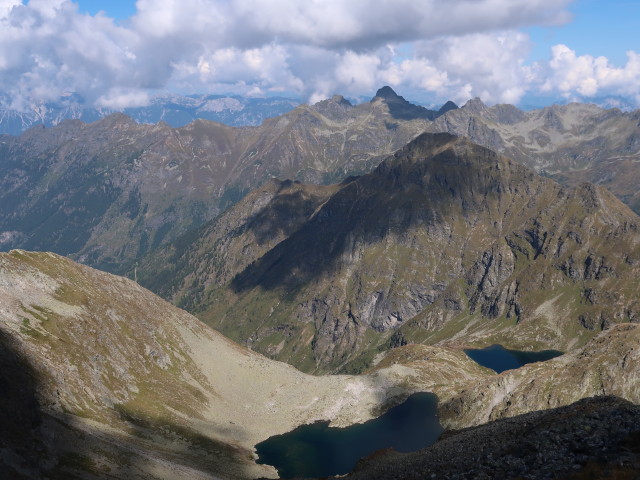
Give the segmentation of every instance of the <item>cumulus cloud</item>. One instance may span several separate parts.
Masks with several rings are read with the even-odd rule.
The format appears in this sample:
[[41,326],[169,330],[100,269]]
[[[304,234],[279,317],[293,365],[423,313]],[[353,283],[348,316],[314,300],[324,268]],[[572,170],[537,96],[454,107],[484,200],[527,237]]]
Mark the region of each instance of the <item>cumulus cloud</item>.
[[90,104],[113,108],[146,104],[151,90],[174,89],[184,92],[216,92],[263,95],[273,92],[296,93],[313,102],[337,93],[365,97],[384,83],[462,102],[475,95],[489,102],[516,102],[529,90],[559,91],[565,94],[593,95],[607,90],[634,95],[638,93],[638,53],[630,52],[626,68],[614,68],[605,58],[579,57],[566,46],[555,46],[548,63],[525,65],[530,46],[528,36],[516,30],[525,25],[558,25],[570,20],[567,8],[572,0],[367,0],[136,0],[137,14],[122,24],[104,15],[82,15],[73,0],[0,0],[0,91],[6,104],[26,110],[36,102],[54,100],[69,91],[78,93]]
[[531,67],[525,66],[524,62],[531,47],[529,37],[522,33],[514,31],[470,34],[456,37],[451,36],[420,43],[417,50],[419,57],[430,60],[436,69],[447,73],[449,81],[448,89],[452,98],[459,101],[478,96],[488,102],[517,103],[533,79]]
[[568,97],[576,93],[585,97],[592,97],[604,91],[612,91],[619,94],[636,96],[640,98],[639,82],[640,78],[640,54],[633,51],[627,51],[627,62],[624,67],[618,68],[611,65],[607,58],[588,55],[579,56],[567,46],[561,44],[552,47],[552,57],[544,73],[545,80],[540,88],[544,91],[558,91]]

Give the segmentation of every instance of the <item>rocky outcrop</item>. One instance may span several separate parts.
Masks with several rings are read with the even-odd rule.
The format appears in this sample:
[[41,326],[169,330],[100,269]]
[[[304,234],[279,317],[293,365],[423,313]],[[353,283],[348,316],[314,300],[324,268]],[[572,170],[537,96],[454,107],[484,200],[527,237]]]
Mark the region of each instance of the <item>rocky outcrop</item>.
[[563,184],[575,186],[583,182],[589,182],[607,187],[620,199],[632,207],[636,212],[640,212],[640,193],[638,189],[640,170],[636,167],[640,152],[640,134],[636,112],[624,113],[616,109],[605,110],[594,105],[573,103],[566,105],[555,105],[538,110],[524,112],[511,105],[496,105],[489,108],[476,98],[470,101],[462,107],[449,112],[436,119],[427,131],[451,133],[466,136],[474,142],[514,159],[545,175],[551,176]]

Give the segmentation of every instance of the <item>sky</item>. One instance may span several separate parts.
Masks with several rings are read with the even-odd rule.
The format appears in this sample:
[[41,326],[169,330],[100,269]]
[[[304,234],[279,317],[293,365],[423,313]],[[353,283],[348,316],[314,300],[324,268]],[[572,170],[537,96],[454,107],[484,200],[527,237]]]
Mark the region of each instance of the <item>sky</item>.
[[450,99],[459,104],[478,96],[487,104],[506,103],[521,105],[534,102],[599,101],[605,97],[621,97],[635,108],[640,106],[640,0],[135,0],[0,0],[0,105],[25,111],[74,92],[91,105],[113,109],[146,105],[155,94],[169,92],[293,97],[312,103],[338,93],[355,100],[367,100],[384,84],[411,100],[436,105]]

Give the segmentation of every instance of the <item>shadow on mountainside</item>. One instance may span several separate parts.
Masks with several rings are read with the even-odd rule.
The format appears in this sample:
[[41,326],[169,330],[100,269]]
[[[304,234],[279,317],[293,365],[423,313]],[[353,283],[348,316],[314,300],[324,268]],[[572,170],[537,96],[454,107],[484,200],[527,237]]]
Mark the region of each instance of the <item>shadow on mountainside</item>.
[[247,228],[254,234],[259,245],[267,243],[273,238],[282,234],[286,236],[293,234],[307,218],[311,216],[321,201],[325,200],[326,196],[321,194],[315,195],[311,194],[306,195],[304,190],[294,190],[289,187],[298,183],[290,180],[285,180],[269,204],[269,208],[265,208],[256,213],[247,223]]
[[[212,480],[225,473],[225,478],[249,478],[247,466],[251,463],[251,454],[243,449],[214,440],[170,421],[154,422],[136,417],[134,413],[121,409],[117,411],[130,427],[126,434],[66,413],[49,411],[41,402],[49,402],[42,392],[43,383],[52,381],[40,373],[19,350],[15,338],[0,325],[0,478],[16,480],[55,480],[112,478],[126,480],[133,478],[177,478],[184,475],[197,480]],[[55,390],[65,388],[56,384]]]
[[536,192],[551,185],[556,190],[561,189],[549,180],[543,180],[525,167],[509,162],[508,167],[496,153],[447,134],[424,134],[394,156],[386,160],[372,173],[358,178],[345,186],[334,195],[298,230],[236,276],[231,283],[232,289],[238,293],[260,286],[265,289],[284,287],[290,291],[302,286],[325,274],[333,274],[360,254],[363,246],[379,243],[391,234],[400,237],[419,228],[426,233],[440,230],[442,225],[460,221],[472,223],[488,213],[490,204],[519,189],[522,195],[535,196]]
[[21,355],[17,352],[12,338],[0,326],[0,478],[27,479],[40,477],[42,473],[41,460],[45,460],[49,454],[40,438],[39,430],[42,425],[43,419],[37,397],[37,386],[38,382],[36,373]]

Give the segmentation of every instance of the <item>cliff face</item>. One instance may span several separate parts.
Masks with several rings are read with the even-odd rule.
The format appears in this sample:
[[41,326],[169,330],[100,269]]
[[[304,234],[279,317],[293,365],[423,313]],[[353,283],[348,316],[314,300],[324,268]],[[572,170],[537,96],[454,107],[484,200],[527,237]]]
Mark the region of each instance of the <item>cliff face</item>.
[[[203,319],[231,337],[262,352],[310,371],[345,369],[355,371],[370,363],[375,353],[408,342],[436,344],[483,344],[498,342],[514,347],[567,349],[582,345],[599,331],[615,323],[638,319],[637,287],[634,282],[639,260],[637,216],[605,190],[586,184],[571,190],[483,147],[446,134],[423,135],[387,159],[371,173],[328,188],[277,184],[252,194],[197,236],[166,252],[161,261],[144,263],[142,278],[155,288],[163,288],[153,279],[174,278],[163,292],[198,312]],[[275,232],[265,241],[259,231]]]

